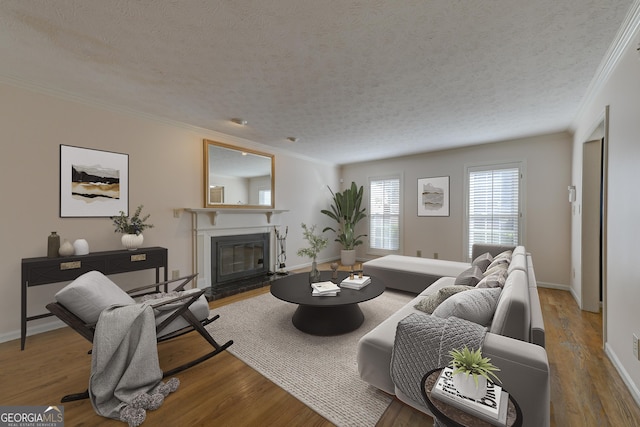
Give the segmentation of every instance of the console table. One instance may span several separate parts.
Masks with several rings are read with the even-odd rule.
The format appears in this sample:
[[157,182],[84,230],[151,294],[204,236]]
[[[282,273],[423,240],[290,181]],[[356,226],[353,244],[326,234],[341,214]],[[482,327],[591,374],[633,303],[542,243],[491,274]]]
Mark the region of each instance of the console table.
[[51,316],[54,314],[49,313],[32,316],[27,315],[27,291],[28,287],[71,281],[85,273],[94,270],[99,271],[106,275],[150,269],[156,269],[156,283],[160,283],[160,268],[164,269],[164,281],[168,281],[168,252],[166,248],[158,247],[139,248],[135,251],[125,250],[120,250],[90,253],[91,254],[56,258],[39,257],[22,259],[21,317],[21,350],[24,350],[27,330],[27,322]]

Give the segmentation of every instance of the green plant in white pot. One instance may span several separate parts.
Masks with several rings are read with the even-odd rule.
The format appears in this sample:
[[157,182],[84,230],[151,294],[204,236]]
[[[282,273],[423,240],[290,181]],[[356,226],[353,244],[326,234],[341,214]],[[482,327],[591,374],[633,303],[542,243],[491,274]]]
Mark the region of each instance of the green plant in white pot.
[[343,265],[355,265],[355,247],[363,243],[360,237],[366,237],[366,234],[356,235],[355,230],[356,224],[366,217],[365,208],[361,206],[363,198],[363,186],[358,187],[353,181],[350,187],[341,192],[334,193],[329,187],[329,189],[333,197],[333,204],[330,206],[331,210],[321,210],[322,213],[328,216],[338,223],[337,230],[331,227],[326,227],[323,232],[329,230],[334,231],[337,235],[335,241],[339,242],[342,246],[341,261]]
[[497,382],[501,382],[494,372],[501,370],[491,363],[490,359],[482,356],[481,349],[471,350],[466,346],[461,350],[456,349],[449,352],[452,358],[450,365],[453,369],[453,383],[459,393],[475,400],[485,396],[487,388],[487,380],[495,379]]
[[131,217],[125,215],[124,211],[120,211],[118,216],[109,217],[114,223],[116,233],[122,233],[121,241],[124,247],[130,250],[134,250],[142,246],[144,237],[142,233],[143,230],[154,227],[154,225],[147,222],[151,214],[141,216],[143,205],[139,205],[135,211],[134,215]]

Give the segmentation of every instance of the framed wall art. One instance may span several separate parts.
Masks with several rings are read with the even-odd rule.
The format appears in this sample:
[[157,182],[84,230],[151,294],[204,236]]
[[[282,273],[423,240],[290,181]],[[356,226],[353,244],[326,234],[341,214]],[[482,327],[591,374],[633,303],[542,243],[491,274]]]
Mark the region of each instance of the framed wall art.
[[128,216],[129,182],[128,155],[124,154],[64,145],[60,145],[60,217],[104,217],[117,216],[121,210]]
[[449,176],[440,177],[419,178],[417,187],[418,209],[417,216],[450,216],[449,201],[450,197],[449,190]]

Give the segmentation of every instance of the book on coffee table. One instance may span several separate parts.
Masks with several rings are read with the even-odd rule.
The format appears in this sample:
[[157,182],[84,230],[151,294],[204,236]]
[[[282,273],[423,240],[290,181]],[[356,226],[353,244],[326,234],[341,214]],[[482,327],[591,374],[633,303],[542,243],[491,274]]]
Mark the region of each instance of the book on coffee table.
[[334,297],[340,291],[340,287],[330,281],[314,283],[311,286],[313,289],[312,295],[321,296],[330,296],[332,293]]
[[371,278],[368,276],[364,276],[360,278],[355,276],[352,280],[348,277],[341,282],[340,287],[359,290],[371,283]]
[[487,390],[485,396],[477,400],[461,395],[456,389],[453,383],[453,369],[449,367],[445,367],[442,371],[436,383],[431,390],[432,397],[473,415],[495,426],[502,427],[506,426],[506,422],[508,402],[508,393],[498,385],[491,381],[487,381]]

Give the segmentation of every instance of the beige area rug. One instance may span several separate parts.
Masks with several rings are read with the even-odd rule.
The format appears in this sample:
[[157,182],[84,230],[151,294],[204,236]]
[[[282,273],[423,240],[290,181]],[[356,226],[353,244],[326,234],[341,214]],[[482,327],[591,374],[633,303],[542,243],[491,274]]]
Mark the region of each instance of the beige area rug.
[[219,343],[233,338],[234,344],[227,350],[337,426],[374,426],[391,402],[391,398],[360,379],[357,371],[356,350],[358,339],[412,299],[408,294],[387,290],[378,298],[359,304],[366,318],[361,328],[350,333],[332,337],[319,337],[306,334],[296,329],[290,320],[297,306],[280,300],[268,293],[212,310],[212,314],[220,314],[220,318],[207,327]]

